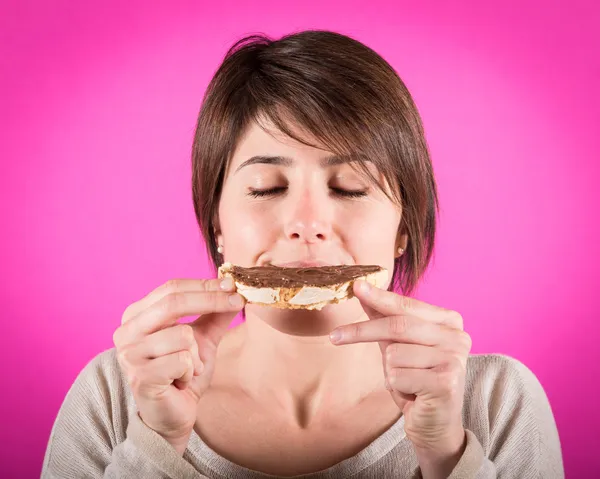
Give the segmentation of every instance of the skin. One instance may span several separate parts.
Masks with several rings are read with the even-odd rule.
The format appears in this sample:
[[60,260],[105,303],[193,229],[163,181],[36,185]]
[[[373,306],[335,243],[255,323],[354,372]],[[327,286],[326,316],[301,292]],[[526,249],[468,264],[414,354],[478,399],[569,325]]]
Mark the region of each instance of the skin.
[[[446,477],[456,465],[464,450],[465,434],[461,419],[466,361],[471,345],[458,313],[401,296],[392,292],[355,282],[356,298],[318,311],[293,311],[245,304],[246,321],[232,331],[226,329],[236,313],[243,307],[243,298],[232,291],[232,284],[220,284],[218,280],[178,280],[162,286],[128,308],[114,338],[121,364],[130,382],[142,420],[183,453],[194,426],[202,416],[198,405],[209,396],[211,388],[234,380],[235,388],[256,404],[269,404],[268,411],[292,429],[304,430],[330,416],[332,411],[352,411],[361,401],[380,392],[393,401],[398,415],[404,413],[407,437],[413,442],[424,478]],[[266,121],[249,125],[227,169],[214,230],[226,261],[245,266],[303,261],[336,264],[377,264],[391,271],[398,247],[406,248],[407,238],[397,234],[403,210],[346,163],[333,161],[328,151],[302,144],[282,134]],[[215,375],[216,363],[224,363],[217,349],[230,349],[228,337],[235,337],[235,354],[231,354],[224,372]],[[177,318],[199,313],[199,318],[189,325],[177,324]],[[286,160],[256,160],[256,157],[278,157]]]

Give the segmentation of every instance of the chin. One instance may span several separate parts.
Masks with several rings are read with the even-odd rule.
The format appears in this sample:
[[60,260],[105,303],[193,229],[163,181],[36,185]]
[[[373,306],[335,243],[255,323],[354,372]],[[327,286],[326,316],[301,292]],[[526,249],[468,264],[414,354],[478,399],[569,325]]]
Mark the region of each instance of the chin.
[[330,304],[325,306],[320,310],[292,309],[282,309],[252,304],[246,304],[246,319],[259,320],[279,331],[286,334],[298,336],[321,336],[328,335],[334,329],[344,324],[348,324],[358,321],[365,315],[356,297],[337,304]]

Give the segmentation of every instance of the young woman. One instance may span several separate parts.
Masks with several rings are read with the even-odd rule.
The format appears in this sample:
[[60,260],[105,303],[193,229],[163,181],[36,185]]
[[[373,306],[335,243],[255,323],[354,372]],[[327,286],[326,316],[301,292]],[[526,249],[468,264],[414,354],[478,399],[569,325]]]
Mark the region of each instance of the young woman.
[[[246,304],[230,282],[213,279],[172,279],[127,308],[114,335],[115,348],[98,355],[80,374],[66,397],[53,429],[44,464],[43,477],[194,478],[264,478],[268,477],[353,478],[423,477],[428,478],[563,478],[559,438],[548,401],[536,377],[518,361],[499,355],[470,356],[471,342],[459,313],[421,302],[411,296],[433,253],[438,203],[436,185],[419,114],[402,80],[380,56],[356,40],[332,32],[308,31],[275,40],[251,36],[233,46],[211,82],[202,105],[193,146],[193,197],[197,218],[215,267],[226,261],[243,266],[317,266],[325,264],[377,264],[391,271],[388,288],[380,289],[359,281],[354,284],[355,298],[317,311],[289,310]],[[243,309],[246,321],[229,329],[232,318]],[[178,318],[199,315],[192,324],[179,324]]]

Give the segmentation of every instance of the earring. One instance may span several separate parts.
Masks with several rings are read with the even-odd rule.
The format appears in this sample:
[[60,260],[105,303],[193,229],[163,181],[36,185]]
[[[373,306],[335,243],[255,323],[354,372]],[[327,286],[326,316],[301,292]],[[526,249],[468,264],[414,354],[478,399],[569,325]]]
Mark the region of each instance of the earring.
[[219,245],[217,249],[217,251],[219,254],[223,254],[223,246],[221,245]]
[[397,253],[401,256],[404,252],[404,249],[400,247],[399,247],[397,251],[399,252]]

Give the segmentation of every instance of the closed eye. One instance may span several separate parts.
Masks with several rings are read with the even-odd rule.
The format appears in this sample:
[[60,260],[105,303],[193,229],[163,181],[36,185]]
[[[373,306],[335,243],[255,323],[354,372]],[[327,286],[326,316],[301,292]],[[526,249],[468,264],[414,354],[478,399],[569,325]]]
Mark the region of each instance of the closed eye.
[[331,189],[334,193],[335,194],[342,197],[351,198],[358,198],[363,197],[367,195],[367,190],[346,190],[338,188],[331,188]]
[[[251,189],[248,194],[249,196],[257,198],[272,196],[284,193],[288,188],[286,187],[276,187],[262,190],[258,189]],[[331,187],[330,189],[334,195],[345,198],[358,198],[363,197],[367,195],[367,190],[346,190],[344,189]]]
[[287,187],[276,187],[274,188],[266,189],[262,190],[256,189],[251,189],[248,194],[250,196],[258,198],[261,197],[273,196],[284,192],[287,190]]

